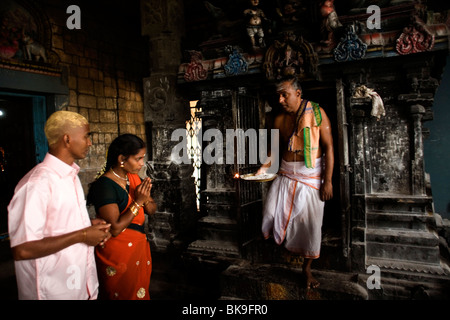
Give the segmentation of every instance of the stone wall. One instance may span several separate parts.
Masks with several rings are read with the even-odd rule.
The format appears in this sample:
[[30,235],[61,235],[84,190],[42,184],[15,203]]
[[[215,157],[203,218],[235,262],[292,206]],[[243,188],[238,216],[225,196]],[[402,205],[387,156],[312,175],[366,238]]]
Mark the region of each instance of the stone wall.
[[[70,94],[62,109],[78,112],[86,117],[90,124],[93,145],[87,158],[78,162],[81,168],[80,177],[85,189],[103,165],[106,158],[106,151],[112,140],[120,134],[129,133],[135,134],[146,140],[143,105],[142,80],[148,73],[147,51],[144,40],[140,33],[139,22],[139,1],[128,1],[124,4],[118,1],[112,1],[116,9],[112,11],[104,11],[111,4],[104,1],[96,1],[92,4],[85,2],[80,5],[81,13],[81,29],[69,30],[66,26],[66,20],[69,16],[66,12],[67,7],[63,2],[47,1],[46,11],[52,27],[52,50],[60,57],[60,65],[68,72],[64,75]],[[121,20],[125,23],[116,23]]]

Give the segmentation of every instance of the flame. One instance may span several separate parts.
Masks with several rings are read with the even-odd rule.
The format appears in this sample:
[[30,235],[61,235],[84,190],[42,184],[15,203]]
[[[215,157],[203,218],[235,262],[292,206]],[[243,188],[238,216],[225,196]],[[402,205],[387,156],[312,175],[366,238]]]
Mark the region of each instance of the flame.
[[239,173],[235,173],[234,177],[235,179],[239,179],[240,176]]

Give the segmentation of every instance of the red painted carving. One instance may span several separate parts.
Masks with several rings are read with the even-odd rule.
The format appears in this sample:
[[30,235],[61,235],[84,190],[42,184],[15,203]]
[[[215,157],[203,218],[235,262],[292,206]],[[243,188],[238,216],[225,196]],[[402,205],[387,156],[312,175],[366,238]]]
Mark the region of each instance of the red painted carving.
[[191,57],[191,61],[186,68],[186,71],[184,75],[184,79],[188,82],[203,80],[207,78],[208,74],[207,70],[204,67],[201,61],[202,61],[202,55],[200,52],[196,51],[190,51]]
[[417,18],[415,22],[412,26],[404,27],[403,32],[397,40],[396,49],[399,54],[403,55],[421,52],[428,51],[433,49],[435,41],[435,36],[431,33],[423,22],[418,19]]

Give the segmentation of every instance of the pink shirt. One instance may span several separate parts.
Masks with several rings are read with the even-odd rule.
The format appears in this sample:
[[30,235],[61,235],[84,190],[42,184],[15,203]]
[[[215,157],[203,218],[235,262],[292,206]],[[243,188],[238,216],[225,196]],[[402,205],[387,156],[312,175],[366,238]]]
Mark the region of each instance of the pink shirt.
[[[71,167],[51,154],[47,154],[43,162],[36,166],[22,178],[16,187],[14,195],[8,207],[8,222],[11,247],[27,242],[60,235],[85,228],[92,225],[87,211],[85,198],[78,174],[80,168],[74,163]],[[94,248],[81,243],[77,243],[49,256],[35,259],[15,261],[15,266],[18,289],[19,299],[48,299],[52,300],[61,299],[96,299],[98,292],[98,281],[95,262]]]

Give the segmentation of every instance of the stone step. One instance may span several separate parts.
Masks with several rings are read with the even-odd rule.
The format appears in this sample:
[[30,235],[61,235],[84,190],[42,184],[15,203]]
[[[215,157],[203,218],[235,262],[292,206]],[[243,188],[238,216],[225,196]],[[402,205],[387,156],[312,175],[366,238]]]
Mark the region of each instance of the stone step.
[[237,222],[233,219],[224,218],[222,217],[207,216],[202,218],[198,221],[198,226],[199,238],[204,239],[221,241],[232,241],[238,238]]
[[446,276],[448,284],[450,285],[450,267],[442,261],[435,263],[406,261],[395,259],[387,259],[372,257],[367,257],[367,265],[373,265],[377,266],[381,269],[381,273],[391,278],[395,278],[414,281],[430,281],[438,276]]
[[434,263],[439,263],[440,257],[439,246],[432,247],[430,246],[424,246],[401,243],[387,243],[366,241],[366,253],[368,257],[388,259],[396,259],[400,260],[413,262]]
[[197,256],[202,257],[203,260],[210,258],[212,259],[217,258],[223,257],[228,258],[239,258],[239,247],[237,243],[229,241],[205,240],[197,240],[188,245],[188,254]]
[[236,220],[224,217],[206,216],[201,218],[200,217],[199,222],[200,224],[217,225],[218,227],[222,227],[235,228],[237,224]]
[[211,204],[207,203],[209,204],[204,204],[202,208],[207,216],[223,218],[227,218],[231,219],[236,217],[236,205],[232,204]]
[[[439,246],[439,239],[438,235],[425,229],[427,225],[426,220],[433,217],[424,214],[420,214],[400,212],[392,213],[370,212],[367,217],[367,221],[368,227],[365,234],[366,240],[366,250],[367,256],[388,259],[439,264],[440,259]],[[376,223],[370,223],[371,221]]]
[[[436,264],[376,258],[370,257],[366,260],[368,265],[374,265],[380,267],[380,289],[374,290],[369,290],[369,299],[440,299],[450,299],[450,268],[445,262],[435,263]],[[361,274],[360,278],[365,283],[370,274],[365,275]]]
[[382,283],[380,290],[375,289],[369,290],[369,300],[409,300],[407,301],[416,300],[437,300],[441,301],[450,299],[450,295],[448,291],[448,287],[443,286],[438,283],[414,283],[406,281],[397,280],[395,281]]
[[369,211],[366,215],[367,222],[367,226],[371,228],[386,228],[405,229],[422,230],[426,230],[428,224],[434,224],[434,217],[425,213],[399,212],[373,211]]
[[384,244],[389,243],[394,244],[398,244],[415,245],[427,247],[435,247],[439,245],[439,239],[438,235],[428,231],[419,230],[397,229],[378,229],[368,228],[366,232],[366,241],[371,242],[379,242]]
[[229,299],[262,300],[366,300],[368,296],[367,290],[357,283],[357,275],[354,274],[331,271],[313,270],[314,277],[320,282],[320,287],[313,289],[306,290],[303,276],[301,269],[269,264],[253,264],[246,262],[238,265],[236,264],[229,267],[222,273],[221,290],[222,297]]
[[387,210],[395,212],[401,211],[406,212],[426,212],[432,203],[432,196],[412,195],[388,194],[368,194],[364,196],[369,211],[378,210]]
[[236,198],[236,191],[233,189],[209,189],[201,191],[201,197],[203,197],[206,201],[206,203],[211,204],[223,204],[232,203]]

